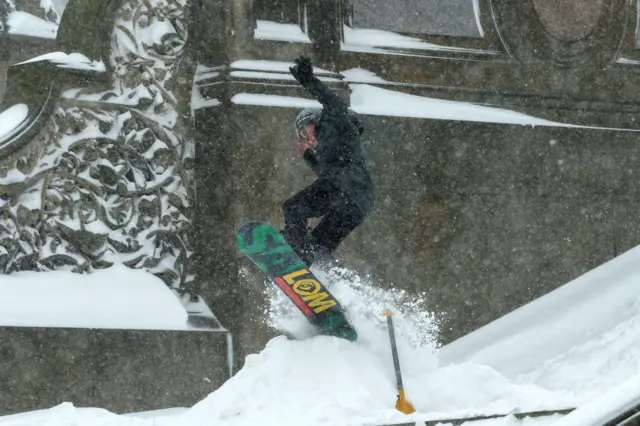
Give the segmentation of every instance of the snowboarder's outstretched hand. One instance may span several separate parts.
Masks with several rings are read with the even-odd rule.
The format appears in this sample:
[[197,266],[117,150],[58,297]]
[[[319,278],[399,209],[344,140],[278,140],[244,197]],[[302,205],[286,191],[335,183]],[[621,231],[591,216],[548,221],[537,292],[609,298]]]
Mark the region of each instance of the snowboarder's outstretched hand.
[[298,82],[302,85],[311,80],[313,73],[313,69],[310,58],[304,55],[302,55],[295,59],[295,66],[289,68],[291,73]]

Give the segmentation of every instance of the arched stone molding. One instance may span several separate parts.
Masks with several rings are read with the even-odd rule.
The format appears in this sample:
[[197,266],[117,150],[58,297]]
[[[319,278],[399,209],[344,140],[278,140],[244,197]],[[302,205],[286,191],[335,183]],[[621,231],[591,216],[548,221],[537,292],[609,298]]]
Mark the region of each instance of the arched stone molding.
[[108,56],[108,38],[113,25],[113,11],[118,1],[82,0],[70,0],[62,17],[56,37],[56,51],[60,53],[56,55],[46,55],[9,66],[7,74],[6,92],[0,104],[0,119],[15,122],[13,127],[5,126],[0,134],[0,162],[24,148],[40,130],[48,120],[52,111],[52,107],[59,94],[60,81],[70,74],[81,75],[83,79],[106,78],[108,65],[101,61]]
[[[544,62],[563,67],[573,67],[600,68],[614,61],[621,42],[627,29],[629,8],[627,0],[592,0],[591,3],[600,2],[599,14],[592,10],[588,19],[576,21],[566,15],[553,21],[548,17],[559,9],[547,1],[535,0],[489,0],[497,28],[510,53],[518,60],[525,62]],[[573,23],[589,22],[589,30],[558,30],[562,22]]]

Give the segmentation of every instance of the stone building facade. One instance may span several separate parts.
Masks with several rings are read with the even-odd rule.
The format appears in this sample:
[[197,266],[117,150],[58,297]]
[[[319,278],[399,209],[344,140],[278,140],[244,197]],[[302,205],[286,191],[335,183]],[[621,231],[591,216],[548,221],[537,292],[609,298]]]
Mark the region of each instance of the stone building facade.
[[[440,342],[445,344],[554,289],[640,242],[637,125],[640,61],[636,29],[639,13],[636,3],[622,0],[427,0],[364,0],[104,1],[70,0],[61,13],[15,0],[1,14],[0,56],[0,87],[4,87],[0,113],[22,103],[30,110],[22,126],[0,136],[3,176],[0,180],[3,201],[1,271],[64,269],[86,274],[117,259],[155,274],[186,301],[204,300],[233,338],[235,369],[277,332],[264,325],[264,281],[235,250],[235,231],[247,220],[263,220],[282,226],[281,202],[314,178],[296,156],[291,122],[301,107],[315,104],[287,73],[292,60],[303,52],[312,58],[318,75],[347,100],[364,121],[379,199],[372,216],[346,240],[337,253],[347,264],[379,286],[393,286],[425,295],[426,308],[441,317]],[[171,333],[142,337],[126,332],[108,337],[121,356],[117,365],[130,366],[146,349],[168,353],[172,361],[202,369],[209,358],[213,385],[199,383],[197,375],[172,375],[175,398],[125,401],[106,391],[127,368],[94,370],[89,362],[75,383],[93,383],[82,401],[118,411],[192,404],[228,378],[226,337],[177,337]],[[33,335],[5,327],[2,332],[17,343],[1,354],[16,369],[33,370],[33,358],[16,361],[16,354],[38,339],[60,340],[56,330]],[[81,54],[105,68],[69,69],[48,61],[20,65],[26,58],[53,51]],[[19,10],[56,25],[54,37],[38,37],[10,26]],[[19,208],[22,196],[43,183],[76,194],[63,201],[43,192],[42,205]],[[49,393],[32,406],[16,400],[14,411],[41,407],[78,396]],[[81,138],[73,149],[59,150],[60,140],[80,134],[93,125],[104,137]],[[84,354],[98,354],[106,335],[86,330]],[[116,218],[101,235],[93,235],[88,224]],[[109,195],[119,200],[113,211],[101,211],[98,200]],[[161,365],[152,358],[136,367],[151,374]],[[150,386],[142,377],[125,395]],[[77,228],[58,221],[61,214],[78,221]],[[193,346],[180,356],[178,338]],[[153,391],[163,395],[168,385],[159,381]],[[5,180],[16,169],[23,180]],[[53,348],[51,360],[67,353]],[[163,28],[153,37],[144,29]],[[31,394],[28,382],[20,395]]]

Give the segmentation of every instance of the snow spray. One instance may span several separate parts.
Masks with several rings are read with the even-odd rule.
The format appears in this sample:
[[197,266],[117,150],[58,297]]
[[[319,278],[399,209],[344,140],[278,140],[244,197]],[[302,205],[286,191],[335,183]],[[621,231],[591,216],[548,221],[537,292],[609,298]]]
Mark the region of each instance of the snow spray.
[[394,366],[398,392],[398,397],[395,408],[399,411],[405,414],[410,414],[416,411],[415,410],[411,403],[406,400],[402,379],[397,348],[396,344],[395,335],[392,319],[392,313],[388,311],[383,314],[387,317],[387,321]]

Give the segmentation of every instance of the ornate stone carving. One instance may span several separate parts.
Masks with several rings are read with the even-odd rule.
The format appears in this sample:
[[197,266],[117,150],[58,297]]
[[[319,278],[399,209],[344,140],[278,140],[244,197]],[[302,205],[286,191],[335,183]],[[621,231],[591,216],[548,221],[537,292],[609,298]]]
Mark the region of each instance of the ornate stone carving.
[[83,272],[121,262],[131,267],[145,269],[163,279],[169,286],[185,289],[193,282],[190,236],[190,210],[193,194],[192,164],[194,147],[189,135],[188,106],[177,92],[185,89],[187,83],[182,76],[188,61],[182,57],[187,36],[185,10],[186,1],[158,1],[132,0],[122,2],[116,13],[110,62],[113,70],[114,84],[111,90],[94,93],[90,90],[67,87],[47,127],[27,149],[0,170],[0,272],[7,273],[19,270],[68,270]]

